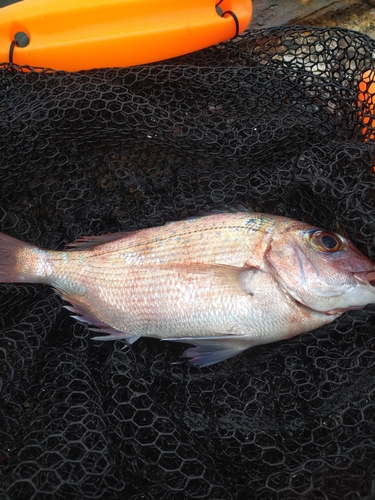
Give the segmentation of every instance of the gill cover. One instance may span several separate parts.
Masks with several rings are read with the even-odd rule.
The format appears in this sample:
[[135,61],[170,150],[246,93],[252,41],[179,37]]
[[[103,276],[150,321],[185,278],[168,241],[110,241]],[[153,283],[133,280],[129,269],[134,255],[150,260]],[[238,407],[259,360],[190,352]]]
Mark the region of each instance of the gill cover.
[[358,279],[354,273],[367,273],[375,269],[374,264],[365,256],[357,250],[349,240],[335,233],[318,229],[304,230],[300,229],[288,232],[273,240],[266,252],[265,259],[275,277],[293,298],[302,304],[312,309],[323,312],[332,312],[366,305],[375,301],[375,288],[370,285],[368,281]]

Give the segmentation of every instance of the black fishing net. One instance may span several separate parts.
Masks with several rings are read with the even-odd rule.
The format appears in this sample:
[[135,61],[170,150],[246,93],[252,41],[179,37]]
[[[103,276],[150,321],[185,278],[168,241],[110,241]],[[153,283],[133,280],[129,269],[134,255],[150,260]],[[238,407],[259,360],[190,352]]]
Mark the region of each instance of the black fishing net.
[[[337,231],[351,238],[364,253],[375,259],[375,192],[371,72],[374,62],[375,41],[346,30],[290,27],[252,32],[227,43],[164,63],[125,69],[111,69],[72,73],[32,70],[4,64],[0,70],[0,231],[46,248],[59,249],[80,236],[146,228],[200,213],[240,206],[263,212],[285,215]],[[86,326],[71,318],[61,299],[49,288],[41,285],[0,284],[0,497],[6,499],[206,499],[325,499],[370,500],[375,498],[375,307],[349,312],[331,325],[284,342],[253,348],[234,358],[205,369],[177,363],[184,346],[144,338],[129,347],[123,342],[94,342]]]

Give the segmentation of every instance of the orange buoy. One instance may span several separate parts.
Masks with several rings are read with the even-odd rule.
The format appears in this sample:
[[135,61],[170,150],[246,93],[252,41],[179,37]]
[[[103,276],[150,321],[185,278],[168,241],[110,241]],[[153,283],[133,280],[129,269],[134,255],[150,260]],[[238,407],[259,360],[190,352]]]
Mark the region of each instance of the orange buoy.
[[359,100],[359,105],[361,110],[359,116],[361,121],[364,126],[362,127],[361,131],[364,136],[365,141],[371,140],[375,140],[375,70],[367,70],[363,75],[362,79],[359,84],[359,92],[358,96]]
[[0,9],[0,62],[13,62],[18,65],[27,65],[60,70],[74,71],[102,67],[122,67],[149,63],[173,57],[198,50],[234,37],[246,29],[251,19],[252,9],[251,0],[187,0],[183,1],[169,0],[65,0],[61,2],[54,0],[22,0]]

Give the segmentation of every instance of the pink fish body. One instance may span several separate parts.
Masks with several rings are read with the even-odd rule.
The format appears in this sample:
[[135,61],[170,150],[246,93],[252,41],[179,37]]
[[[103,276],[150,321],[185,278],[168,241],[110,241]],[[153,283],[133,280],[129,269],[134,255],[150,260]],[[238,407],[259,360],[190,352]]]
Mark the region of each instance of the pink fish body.
[[262,214],[238,212],[210,215],[134,232],[83,238],[64,251],[43,250],[0,233],[0,282],[35,282],[51,285],[72,305],[67,308],[76,313],[76,318],[93,325],[107,335],[94,338],[101,340],[126,339],[130,344],[142,336],[196,344],[185,353],[192,363],[206,366],[230,357],[252,346],[289,338],[329,323],[348,309],[362,307],[375,301],[375,265],[342,236],[290,219]]

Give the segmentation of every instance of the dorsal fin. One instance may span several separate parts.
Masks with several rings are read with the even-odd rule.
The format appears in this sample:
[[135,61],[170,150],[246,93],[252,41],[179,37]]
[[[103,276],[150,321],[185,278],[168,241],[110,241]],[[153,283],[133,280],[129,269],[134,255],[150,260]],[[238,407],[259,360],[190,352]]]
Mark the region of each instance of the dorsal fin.
[[69,249],[74,250],[81,250],[91,248],[100,245],[123,238],[129,237],[130,235],[134,235],[134,232],[119,232],[117,233],[109,233],[96,236],[84,236],[80,237],[75,241],[66,245]]

